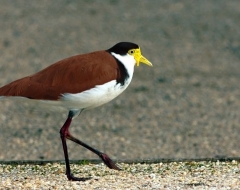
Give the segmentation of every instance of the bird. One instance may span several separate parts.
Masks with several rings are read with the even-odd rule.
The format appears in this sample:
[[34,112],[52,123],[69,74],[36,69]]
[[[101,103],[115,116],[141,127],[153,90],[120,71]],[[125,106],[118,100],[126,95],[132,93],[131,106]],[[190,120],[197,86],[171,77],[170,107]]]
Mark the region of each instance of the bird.
[[0,99],[4,99],[10,97],[20,97],[42,102],[47,104],[60,106],[64,108],[69,112],[66,120],[60,130],[60,136],[64,154],[66,169],[65,173],[68,179],[72,181],[83,181],[87,178],[75,177],[71,172],[71,171],[66,141],[67,139],[76,143],[91,151],[100,157],[107,167],[117,170],[121,170],[112,160],[108,155],[92,147],[73,136],[69,131],[70,124],[75,117],[79,116],[82,111],[94,108],[102,105],[110,101],[115,98],[125,90],[129,85],[132,79],[134,71],[134,67],[138,66],[142,63],[149,66],[153,66],[151,62],[142,55],[140,48],[137,44],[130,42],[120,42],[106,50],[95,51],[90,53],[76,55],[59,61],[34,74],[22,78],[14,81],[0,88]]

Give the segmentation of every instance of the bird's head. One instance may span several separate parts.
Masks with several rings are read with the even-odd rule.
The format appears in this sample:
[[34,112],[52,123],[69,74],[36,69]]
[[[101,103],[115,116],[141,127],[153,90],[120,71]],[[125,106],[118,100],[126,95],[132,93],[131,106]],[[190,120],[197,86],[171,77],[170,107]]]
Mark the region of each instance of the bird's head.
[[146,59],[141,53],[140,47],[136,44],[129,42],[121,42],[115,45],[107,51],[112,52],[122,55],[130,54],[129,55],[133,56],[136,62],[135,66],[136,64],[138,67],[140,63],[143,63],[149,66],[153,66],[151,62]]

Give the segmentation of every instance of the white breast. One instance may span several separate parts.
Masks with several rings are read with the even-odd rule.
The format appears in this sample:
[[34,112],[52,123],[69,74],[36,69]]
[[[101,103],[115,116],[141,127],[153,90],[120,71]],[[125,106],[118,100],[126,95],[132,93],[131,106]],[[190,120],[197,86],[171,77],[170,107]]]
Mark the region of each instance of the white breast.
[[124,86],[120,86],[122,85],[116,83],[116,80],[114,80],[109,82],[102,85],[98,85],[91,89],[80,93],[73,94],[67,93],[63,94],[63,95],[59,101],[59,104],[63,104],[61,105],[70,109],[75,109],[73,110],[80,109],[90,109],[96,107],[97,107],[110,101],[116,97],[124,91],[127,87],[130,82],[130,79]]

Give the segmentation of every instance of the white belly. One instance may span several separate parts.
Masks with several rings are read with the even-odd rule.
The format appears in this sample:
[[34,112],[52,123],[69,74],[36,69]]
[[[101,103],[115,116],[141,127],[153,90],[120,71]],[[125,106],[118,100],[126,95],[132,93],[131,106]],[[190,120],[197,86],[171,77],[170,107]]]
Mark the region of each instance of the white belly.
[[[70,110],[75,110],[73,111],[79,112],[83,109],[89,109],[97,107],[110,101],[116,97],[120,94],[126,89],[129,84],[132,78],[128,78],[130,79],[126,80],[124,85],[122,87],[120,83],[116,84],[116,80],[111,81],[102,85],[97,85],[93,88],[80,93],[71,94],[71,93],[64,93],[60,99],[56,101],[57,100],[51,101],[53,100],[38,100],[30,99],[22,97],[10,97],[0,96],[0,100],[3,99],[8,98],[12,99],[19,100],[22,102],[28,102],[31,106],[31,104],[35,106],[36,107],[45,108],[45,106],[43,105],[49,105],[54,106],[53,110],[55,106],[63,108]],[[52,108],[47,107],[46,108],[50,109]]]
[[63,94],[63,95],[60,100],[55,103],[59,105],[65,107],[69,109],[73,109],[77,110],[84,109],[90,109],[96,107],[97,107],[110,101],[116,97],[124,91],[130,83],[131,79],[129,79],[125,82],[124,86],[119,85],[121,84],[116,84],[116,80],[111,81],[102,85],[98,85],[91,89],[80,93],[73,94],[67,93]]

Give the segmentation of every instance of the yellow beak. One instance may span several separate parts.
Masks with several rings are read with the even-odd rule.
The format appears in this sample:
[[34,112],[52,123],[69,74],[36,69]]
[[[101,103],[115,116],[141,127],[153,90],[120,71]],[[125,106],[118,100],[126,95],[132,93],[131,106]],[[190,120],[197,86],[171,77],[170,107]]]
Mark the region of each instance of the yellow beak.
[[139,48],[135,50],[134,57],[136,61],[136,65],[139,66],[140,63],[143,63],[149,66],[153,66],[151,62],[146,59],[141,53],[141,52],[140,48]]

